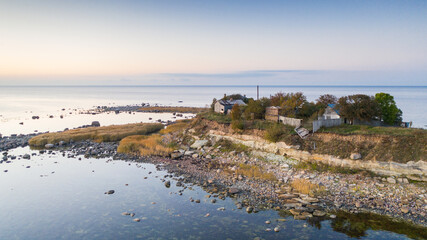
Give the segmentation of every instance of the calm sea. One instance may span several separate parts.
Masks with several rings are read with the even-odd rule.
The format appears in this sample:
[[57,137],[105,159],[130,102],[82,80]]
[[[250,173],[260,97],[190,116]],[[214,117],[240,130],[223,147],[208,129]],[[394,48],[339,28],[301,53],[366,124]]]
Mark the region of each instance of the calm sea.
[[[31,115],[39,115],[54,114],[63,108],[70,109],[80,108],[85,109],[100,105],[114,106],[119,105],[128,105],[146,103],[173,106],[206,106],[210,104],[213,98],[220,98],[225,94],[240,93],[252,98],[257,96],[256,86],[64,86],[24,86],[6,86],[0,86],[0,121],[4,122],[13,119],[27,118]],[[358,93],[372,95],[379,92],[384,92],[393,95],[398,106],[403,112],[403,121],[412,121],[414,127],[427,128],[426,114],[427,110],[427,86],[421,87],[395,86],[273,86],[260,86],[260,97],[269,96],[278,92],[303,92],[307,97],[309,101],[313,101],[323,94],[332,94],[338,97]]]

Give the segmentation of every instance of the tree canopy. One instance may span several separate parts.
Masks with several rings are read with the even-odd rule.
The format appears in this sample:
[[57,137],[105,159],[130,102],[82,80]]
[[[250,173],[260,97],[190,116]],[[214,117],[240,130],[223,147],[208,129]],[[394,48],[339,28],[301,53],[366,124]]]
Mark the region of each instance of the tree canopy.
[[378,119],[380,115],[379,107],[377,102],[376,102],[374,97],[362,94],[357,94],[341,97],[338,101],[338,106],[340,113],[340,115],[346,118],[351,119],[358,119],[368,121]]
[[402,111],[396,106],[396,102],[394,101],[394,97],[389,94],[385,93],[378,93],[375,95],[375,99],[379,106],[380,112],[380,116],[383,121],[388,124],[391,125],[398,123],[402,121],[401,115],[402,117]]

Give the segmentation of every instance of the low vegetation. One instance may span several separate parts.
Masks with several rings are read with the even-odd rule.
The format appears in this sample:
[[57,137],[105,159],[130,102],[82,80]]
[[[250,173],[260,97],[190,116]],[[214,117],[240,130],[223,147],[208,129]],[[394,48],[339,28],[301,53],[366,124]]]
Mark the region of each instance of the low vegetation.
[[154,134],[147,136],[141,135],[129,136],[121,140],[117,150],[119,153],[123,153],[132,154],[143,156],[169,156],[174,149],[166,145],[163,141],[163,136],[159,134]]
[[227,152],[236,151],[234,152],[239,153],[243,152],[248,153],[250,149],[249,148],[249,147],[242,144],[234,143],[230,141],[225,139],[220,139],[222,140],[217,141],[214,146],[215,148],[220,147],[220,151],[223,152]]
[[209,108],[193,107],[177,107],[159,106],[155,106],[151,107],[143,107],[139,109],[139,111],[144,112],[163,112],[182,113],[198,113],[205,112],[209,110]]
[[184,130],[187,129],[191,122],[191,120],[187,120],[188,119],[184,120],[179,120],[172,124],[167,126],[164,129],[160,130],[160,134],[165,134],[179,132]]
[[128,136],[135,135],[146,135],[157,132],[164,128],[163,124],[157,123],[135,123],[137,124],[116,125],[101,127],[94,127],[84,128],[69,130],[61,132],[51,133],[42,134],[31,138],[29,142],[30,146],[41,147],[45,146],[47,144],[55,144],[63,141],[67,143],[71,141],[75,141],[92,140],[98,142],[109,142],[118,141]]
[[198,114],[198,117],[201,119],[206,119],[212,121],[214,121],[221,124],[230,124],[231,122],[232,121],[230,116],[218,113],[211,111],[207,112],[205,112]]
[[266,171],[259,166],[255,165],[251,165],[242,163],[240,163],[235,171],[236,175],[240,175],[245,176],[250,178],[254,178],[271,181],[277,181],[277,179],[274,174]]
[[291,183],[291,187],[296,191],[303,194],[312,195],[321,188],[316,184],[311,183],[309,180],[303,179],[296,179]]
[[412,128],[390,127],[377,127],[362,125],[351,125],[343,124],[343,125],[327,128],[322,128],[317,132],[329,133],[333,133],[347,135],[352,134],[357,135],[355,134],[362,135],[380,135],[401,136],[411,136],[415,134],[421,134],[427,137],[427,131],[423,129]]
[[372,176],[375,175],[374,173],[362,170],[343,167],[324,164],[315,162],[299,161],[297,165],[292,166],[297,169],[312,170],[310,171],[327,172],[335,173],[348,174],[355,174],[359,173],[368,175]]

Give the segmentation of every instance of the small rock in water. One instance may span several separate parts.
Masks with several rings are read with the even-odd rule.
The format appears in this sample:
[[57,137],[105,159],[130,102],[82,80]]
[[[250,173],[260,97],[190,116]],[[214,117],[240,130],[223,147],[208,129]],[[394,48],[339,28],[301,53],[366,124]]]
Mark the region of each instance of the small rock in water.
[[110,190],[104,193],[105,194],[109,194],[107,195],[113,194],[116,192],[114,190]]
[[246,210],[246,212],[251,213],[253,211],[253,207],[247,207]]
[[279,227],[275,227],[274,230],[275,232],[279,232],[280,230],[280,228]]
[[54,147],[54,144],[46,144],[45,147],[46,149],[50,149]]
[[124,212],[121,214],[125,216],[126,215],[130,215],[130,213],[126,212]]
[[268,220],[264,222],[267,224],[270,224],[272,222]]
[[205,217],[209,217],[210,215],[208,212],[205,216]]
[[135,222],[140,222],[140,219],[138,218],[136,218],[132,220]]
[[131,217],[135,216],[135,213],[131,213],[130,215]]
[[331,219],[335,219],[336,217],[336,215],[330,215],[330,216]]
[[171,183],[169,182],[171,181],[166,181],[165,183],[165,187],[170,188]]
[[194,201],[197,203],[200,203],[200,199],[198,199]]
[[271,228],[267,228],[265,231],[269,232],[273,230]]

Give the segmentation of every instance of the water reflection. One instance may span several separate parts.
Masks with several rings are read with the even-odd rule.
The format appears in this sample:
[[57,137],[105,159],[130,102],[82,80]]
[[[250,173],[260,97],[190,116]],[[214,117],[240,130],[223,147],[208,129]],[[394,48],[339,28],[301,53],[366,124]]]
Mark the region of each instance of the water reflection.
[[[332,220],[313,218],[307,221],[296,221],[287,212],[267,210],[249,214],[243,209],[238,209],[235,205],[236,199],[229,198],[221,199],[212,195],[208,198],[209,193],[201,187],[191,183],[177,184],[181,177],[159,170],[152,164],[111,161],[107,159],[65,158],[60,153],[52,154],[42,154],[25,148],[12,150],[7,154],[18,156],[26,153],[37,154],[29,160],[14,160],[10,163],[0,163],[0,239],[182,239],[346,239],[350,238],[377,239],[403,239],[407,238],[426,239],[425,228],[418,228],[369,215],[353,215],[337,212],[337,218]],[[279,226],[280,232],[265,231]],[[114,194],[107,195],[103,193],[111,189],[115,190]],[[124,211],[135,215],[122,215]],[[170,181],[170,185],[165,185],[165,181]],[[200,202],[190,201],[191,198]],[[133,220],[139,218],[139,223]]]

